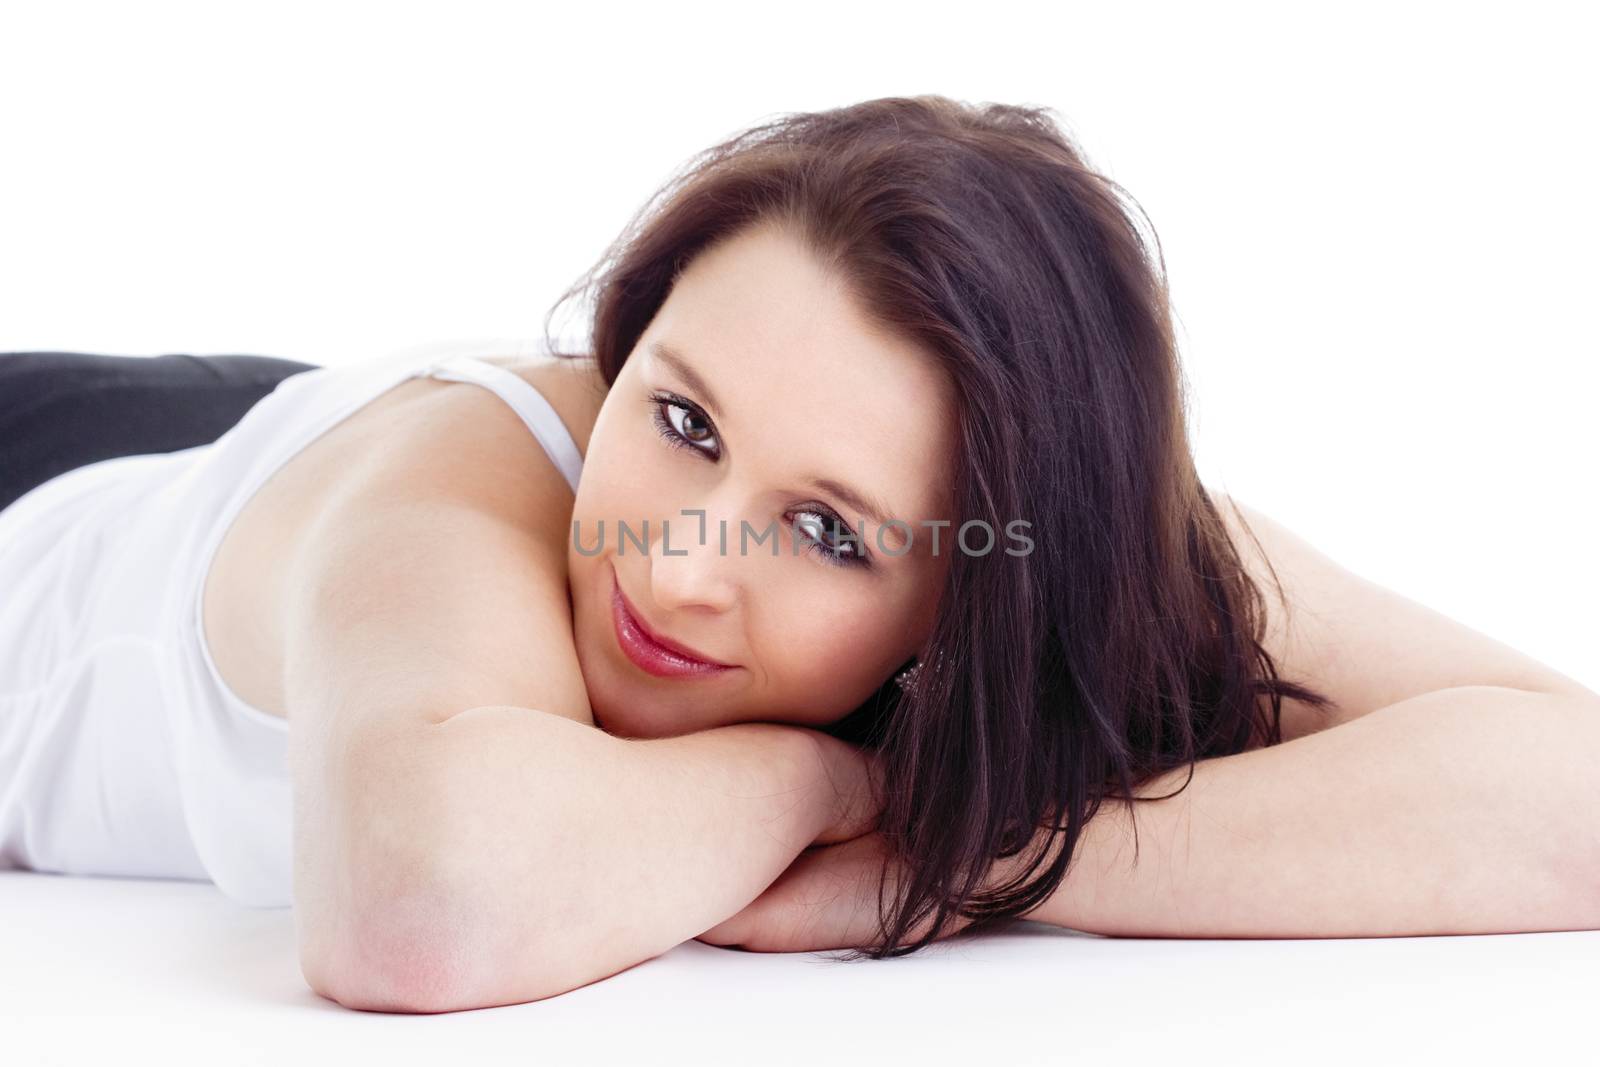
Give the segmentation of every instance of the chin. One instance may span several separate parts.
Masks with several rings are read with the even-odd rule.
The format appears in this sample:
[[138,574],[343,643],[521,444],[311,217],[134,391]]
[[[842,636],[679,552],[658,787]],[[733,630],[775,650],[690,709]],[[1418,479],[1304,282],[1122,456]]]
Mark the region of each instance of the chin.
[[643,740],[671,736],[671,731],[662,729],[663,724],[655,723],[619,709],[615,710],[603,702],[596,702],[591,700],[591,709],[597,727],[608,734],[626,739]]

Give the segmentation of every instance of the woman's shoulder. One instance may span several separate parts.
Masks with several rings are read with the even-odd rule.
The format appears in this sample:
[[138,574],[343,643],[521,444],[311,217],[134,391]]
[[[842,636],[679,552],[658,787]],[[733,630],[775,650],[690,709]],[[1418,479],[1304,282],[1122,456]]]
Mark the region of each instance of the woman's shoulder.
[[530,356],[510,357],[487,360],[512,371],[536,388],[552,405],[573,437],[581,455],[587,456],[588,442],[609,389],[596,360],[589,355],[554,355],[546,353]]
[[[286,636],[281,625],[262,625],[261,619],[282,620],[302,561],[315,556],[330,530],[391,518],[411,505],[428,514],[467,516],[517,534],[500,545],[500,564],[534,573],[556,595],[565,584],[565,552],[571,491],[559,470],[540,452],[526,448],[527,428],[505,401],[488,391],[417,376],[403,382],[339,422],[294,455],[241,507],[217,549],[205,584],[205,637],[227,683],[248,702],[273,714],[286,715],[282,668]],[[599,403],[582,367],[519,357],[487,359],[516,372],[546,396],[584,453]],[[436,531],[409,512],[385,552],[413,561],[440,551]],[[410,583],[400,582],[387,592],[374,588],[371,597],[409,595]],[[454,557],[437,557],[434,565],[449,567]]]
[[1243,564],[1264,595],[1266,618],[1263,645],[1284,678],[1306,685],[1333,700],[1334,708],[1325,714],[1295,700],[1283,701],[1283,740],[1353,721],[1369,713],[1430,692],[1470,686],[1489,686],[1590,697],[1595,695],[1579,683],[1518,650],[1359,573],[1295,530],[1228,494],[1210,490]]
[[[498,513],[499,518],[544,534],[551,543],[563,547],[572,490],[552,460],[538,449],[527,448],[529,431],[520,414],[496,391],[423,378],[416,383],[423,389],[414,405],[402,404],[378,419],[374,429],[387,440],[380,457],[363,476],[349,479],[350,487],[374,497],[389,491],[424,495]],[[583,457],[605,395],[605,385],[592,360],[527,354],[473,357],[511,372],[534,388],[550,403]],[[507,462],[513,455],[526,458],[521,462]]]

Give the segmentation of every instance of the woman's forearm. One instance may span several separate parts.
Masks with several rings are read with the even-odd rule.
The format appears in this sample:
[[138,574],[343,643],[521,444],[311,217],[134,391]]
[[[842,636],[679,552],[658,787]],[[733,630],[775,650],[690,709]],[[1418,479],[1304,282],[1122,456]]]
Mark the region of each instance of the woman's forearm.
[[354,867],[387,887],[363,894],[372,904],[338,958],[344,988],[329,995],[352,1007],[429,1012],[536,1000],[587,984],[667,951],[736,912],[778,876],[827,827],[834,812],[833,791],[808,731],[775,724],[738,724],[673,738],[627,741],[574,721],[519,708],[485,706],[431,726],[432,735],[403,754],[410,778],[403,789],[376,788],[362,820],[374,860]]
[[[1173,798],[1138,803],[1139,857],[1136,865],[1125,803],[1106,803],[1086,828],[1066,879],[1055,895],[1025,917],[1084,931],[1114,935],[1177,937],[1356,937],[1600,929],[1600,777],[1593,772],[1600,749],[1600,704],[1580,697],[1476,686],[1436,691],[1392,705],[1352,722],[1277,746],[1199,762],[1190,786]],[[1181,785],[1188,771],[1182,767],[1140,788],[1139,795],[1161,796]]]

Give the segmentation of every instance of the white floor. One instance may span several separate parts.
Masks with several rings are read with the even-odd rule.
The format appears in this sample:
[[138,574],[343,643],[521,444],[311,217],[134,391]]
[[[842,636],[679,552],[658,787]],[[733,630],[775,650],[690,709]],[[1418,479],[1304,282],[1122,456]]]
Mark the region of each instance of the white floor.
[[691,942],[601,982],[542,1002],[442,1015],[414,1016],[349,1011],[310,992],[297,969],[291,912],[239,908],[208,884],[58,876],[0,871],[0,1062],[13,1065],[125,1062],[235,1064],[323,1063],[373,1055],[372,1063],[676,1063],[803,1064],[958,1062],[987,1065],[1106,1062],[1109,1055],[1135,1063],[1468,1063],[1596,1062],[1593,1014],[1600,988],[1600,932],[1390,939],[1267,941],[1111,939],[1023,922],[1013,932],[944,943],[903,959],[847,963],[821,955],[741,953]]

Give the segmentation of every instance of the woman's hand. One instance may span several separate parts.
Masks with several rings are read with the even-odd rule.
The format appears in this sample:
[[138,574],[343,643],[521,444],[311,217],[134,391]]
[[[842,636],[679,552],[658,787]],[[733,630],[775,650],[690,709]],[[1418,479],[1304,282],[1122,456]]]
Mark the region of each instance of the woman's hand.
[[695,938],[709,944],[765,952],[801,952],[863,947],[875,939],[877,923],[876,885],[886,852],[882,835],[873,831],[836,844],[808,848],[752,903],[732,917]]
[[829,821],[814,840],[815,845],[830,845],[852,840],[876,829],[882,808],[884,782],[881,758],[874,751],[845,742],[819,731],[808,730],[815,741],[825,780],[822,787],[825,804],[829,813]]
[[882,760],[874,751],[845,742],[819,731],[805,730],[814,740],[822,774],[820,800],[828,820],[813,842],[770,887],[738,913],[699,936],[697,940],[716,945],[737,945],[757,951],[804,951],[801,946],[846,947],[852,938],[860,937],[864,946],[876,930],[876,905],[865,903],[868,896],[875,900],[876,881],[886,853],[882,837],[876,831],[883,800]]
[[[694,939],[705,943],[762,952],[797,952],[865,948],[878,941],[878,885],[880,872],[890,860],[890,851],[882,833],[870,832],[838,844],[806,849],[760,897],[740,912]],[[885,884],[886,903],[893,904],[898,866],[893,864]],[[940,937],[947,937],[970,924],[970,920],[952,916]],[[932,915],[910,930],[911,939],[921,938],[932,926]]]

